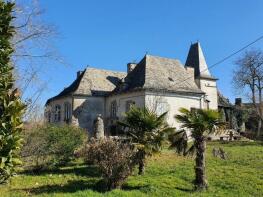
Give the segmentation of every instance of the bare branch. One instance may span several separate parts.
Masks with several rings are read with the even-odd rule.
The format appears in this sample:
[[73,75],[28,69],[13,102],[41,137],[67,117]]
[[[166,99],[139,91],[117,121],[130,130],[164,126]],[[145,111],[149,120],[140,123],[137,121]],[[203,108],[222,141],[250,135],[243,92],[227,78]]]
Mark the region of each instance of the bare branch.
[[47,23],[43,18],[44,11],[39,6],[38,0],[22,1],[24,0],[16,0],[17,7],[13,14],[15,18],[14,26],[17,31],[13,40],[15,51],[12,57],[15,68],[15,72],[17,77],[16,84],[21,90],[22,98],[28,103],[28,109],[25,116],[26,119],[32,117],[32,113],[35,113],[36,106],[41,106],[40,98],[47,87],[48,79],[43,78],[43,72],[50,68],[45,65],[53,65],[55,61],[56,63],[65,64],[64,60],[59,54],[54,44],[58,34],[53,25]]
[[251,95],[251,98],[254,109],[256,112],[258,116],[258,131],[257,135],[259,136],[261,131],[261,127],[263,119],[263,110],[262,106],[263,102],[262,92],[263,88],[263,52],[260,50],[251,50],[246,52],[245,53],[245,54],[235,62],[238,67],[237,68],[234,72],[233,81],[235,88],[238,89],[242,90],[244,94],[247,94]]

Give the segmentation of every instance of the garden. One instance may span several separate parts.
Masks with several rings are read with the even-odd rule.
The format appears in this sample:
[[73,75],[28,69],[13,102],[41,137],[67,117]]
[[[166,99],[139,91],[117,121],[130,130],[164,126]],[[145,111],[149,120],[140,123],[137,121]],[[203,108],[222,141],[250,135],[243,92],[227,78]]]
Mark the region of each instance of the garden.
[[[263,148],[262,144],[254,142],[231,142],[227,143],[213,142],[207,143],[207,173],[209,185],[209,189],[201,193],[195,191],[192,182],[194,175],[193,158],[180,156],[176,155],[174,151],[164,148],[161,153],[154,156],[147,161],[147,166],[144,176],[139,176],[135,170],[133,175],[128,178],[122,189],[117,189],[107,192],[100,191],[99,186],[101,175],[97,168],[92,165],[87,165],[81,161],[72,162],[54,171],[48,170],[37,173],[22,172],[15,176],[8,185],[1,186],[0,190],[1,196],[29,196],[33,195],[46,196],[240,196],[262,196],[263,192],[263,168],[262,164],[263,158]],[[212,149],[216,147],[222,147],[227,152],[228,158],[226,161],[212,156]]]

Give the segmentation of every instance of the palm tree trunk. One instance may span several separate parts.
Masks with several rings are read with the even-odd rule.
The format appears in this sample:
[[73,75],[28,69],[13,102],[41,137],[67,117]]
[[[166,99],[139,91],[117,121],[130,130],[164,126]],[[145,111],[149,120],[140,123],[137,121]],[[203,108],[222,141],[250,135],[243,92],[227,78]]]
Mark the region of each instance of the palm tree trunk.
[[138,173],[139,175],[143,175],[145,171],[145,160],[146,154],[144,150],[139,150],[138,153]]
[[196,156],[195,177],[196,175],[195,182],[196,189],[201,190],[206,189],[208,185],[207,184],[205,170],[205,152],[206,146],[205,137],[203,136],[199,138],[197,138],[195,143],[196,145],[196,152],[197,150]]
[[139,168],[138,166],[139,172],[138,173],[139,175],[143,175],[145,171],[145,162],[143,160],[139,162]]
[[257,135],[258,136],[256,136],[259,140],[261,131],[262,124],[262,120],[260,117],[258,121]]

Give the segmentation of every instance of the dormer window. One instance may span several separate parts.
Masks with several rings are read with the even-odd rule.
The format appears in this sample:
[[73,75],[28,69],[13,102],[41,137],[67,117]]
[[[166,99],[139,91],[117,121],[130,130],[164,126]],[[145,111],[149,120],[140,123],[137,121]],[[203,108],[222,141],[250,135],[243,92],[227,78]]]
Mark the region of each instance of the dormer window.
[[168,76],[169,81],[174,82],[173,78],[169,77]]

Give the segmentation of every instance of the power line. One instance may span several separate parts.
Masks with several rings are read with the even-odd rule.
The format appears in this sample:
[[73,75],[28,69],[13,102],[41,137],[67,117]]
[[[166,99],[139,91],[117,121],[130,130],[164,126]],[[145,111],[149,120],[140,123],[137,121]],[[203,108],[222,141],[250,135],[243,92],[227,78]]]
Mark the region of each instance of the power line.
[[216,63],[212,65],[206,69],[204,71],[208,69],[208,68],[212,68],[228,59],[244,50],[245,49],[254,44],[262,39],[263,39],[263,35],[261,36],[250,43],[246,45],[240,49],[229,55],[224,58]]
[[[263,39],[263,35],[259,37],[253,41],[243,47],[227,56],[217,62],[213,64],[207,68],[199,72],[201,73],[207,71],[207,70],[212,68],[220,64],[230,58],[234,56],[244,50],[250,46],[254,44],[262,39]],[[181,81],[180,82],[182,83],[189,79],[193,78],[191,77],[186,78],[185,80]],[[174,85],[176,85],[175,83]]]

